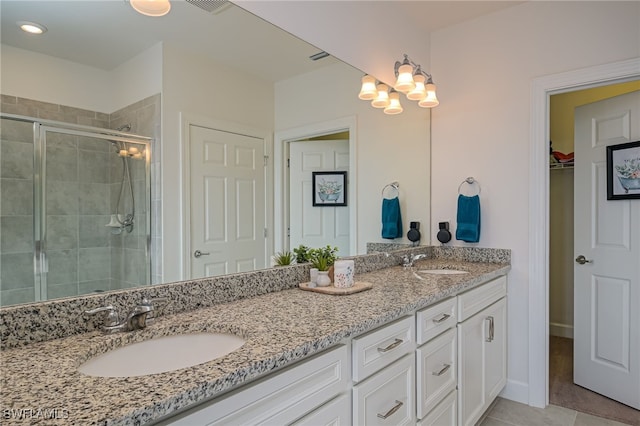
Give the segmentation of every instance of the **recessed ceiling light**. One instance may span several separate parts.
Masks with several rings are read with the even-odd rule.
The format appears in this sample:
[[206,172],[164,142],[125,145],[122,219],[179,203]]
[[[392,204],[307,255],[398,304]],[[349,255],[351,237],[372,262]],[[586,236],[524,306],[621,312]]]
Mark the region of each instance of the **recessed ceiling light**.
[[18,21],[17,24],[19,28],[28,33],[33,34],[41,34],[47,31],[46,27],[40,24],[34,22],[24,21]]
[[154,17],[158,17],[166,15],[170,11],[171,7],[169,0],[130,0],[130,5],[138,12],[145,15]]

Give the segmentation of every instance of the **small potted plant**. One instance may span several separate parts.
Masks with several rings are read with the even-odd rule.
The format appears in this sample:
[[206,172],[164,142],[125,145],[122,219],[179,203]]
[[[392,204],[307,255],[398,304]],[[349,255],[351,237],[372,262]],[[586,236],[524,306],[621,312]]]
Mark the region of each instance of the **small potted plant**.
[[309,254],[310,248],[307,246],[301,244],[296,248],[293,249],[296,259],[296,263],[300,264],[304,263],[309,262]]
[[278,252],[274,255],[273,259],[276,266],[284,266],[293,264],[295,260],[295,257],[293,253],[287,250],[279,252]]
[[327,245],[326,247],[313,249],[309,249],[309,260],[314,268],[318,269],[318,276],[316,284],[319,286],[328,286],[332,281],[329,272],[337,257],[338,248]]

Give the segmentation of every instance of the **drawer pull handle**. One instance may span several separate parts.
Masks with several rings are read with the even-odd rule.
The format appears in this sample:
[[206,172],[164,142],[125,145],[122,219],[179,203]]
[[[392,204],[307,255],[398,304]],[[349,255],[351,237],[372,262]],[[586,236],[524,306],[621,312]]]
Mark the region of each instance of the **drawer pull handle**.
[[432,372],[432,375],[436,376],[440,376],[442,375],[450,369],[451,365],[449,364],[444,364],[443,368],[440,370],[436,372]]
[[384,353],[388,352],[388,351],[392,350],[397,347],[404,342],[403,341],[402,339],[397,339],[396,337],[395,341],[386,347],[384,348],[377,348],[379,352]]
[[449,318],[450,318],[451,315],[447,314],[442,314],[441,316],[432,320],[435,324],[439,324],[443,322]]
[[386,414],[382,414],[378,413],[377,417],[382,419],[386,419],[392,415],[396,412],[402,407],[403,403],[403,402],[396,400],[395,401],[396,405],[389,410]]

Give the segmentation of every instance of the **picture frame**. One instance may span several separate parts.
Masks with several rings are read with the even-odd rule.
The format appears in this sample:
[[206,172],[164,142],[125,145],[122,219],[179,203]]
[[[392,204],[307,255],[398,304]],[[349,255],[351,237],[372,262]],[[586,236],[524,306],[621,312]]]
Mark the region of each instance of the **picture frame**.
[[320,207],[332,207],[347,206],[347,171],[320,171],[318,172],[312,172],[312,194],[313,206]]
[[606,163],[607,185],[607,200],[640,199],[640,141],[626,143],[606,146]]

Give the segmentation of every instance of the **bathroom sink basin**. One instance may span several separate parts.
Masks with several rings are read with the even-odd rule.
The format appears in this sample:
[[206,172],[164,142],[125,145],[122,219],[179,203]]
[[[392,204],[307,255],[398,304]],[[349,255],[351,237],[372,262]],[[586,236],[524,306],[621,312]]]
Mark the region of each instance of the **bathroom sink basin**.
[[141,376],[172,371],[204,363],[228,354],[241,347],[246,342],[242,338],[231,334],[217,333],[196,333],[165,336],[116,348],[88,360],[78,367],[78,371],[86,375],[102,377],[128,377]]
[[464,274],[469,273],[466,271],[450,269],[431,269],[429,270],[419,270],[416,272],[421,273],[428,274],[445,275],[449,275]]

